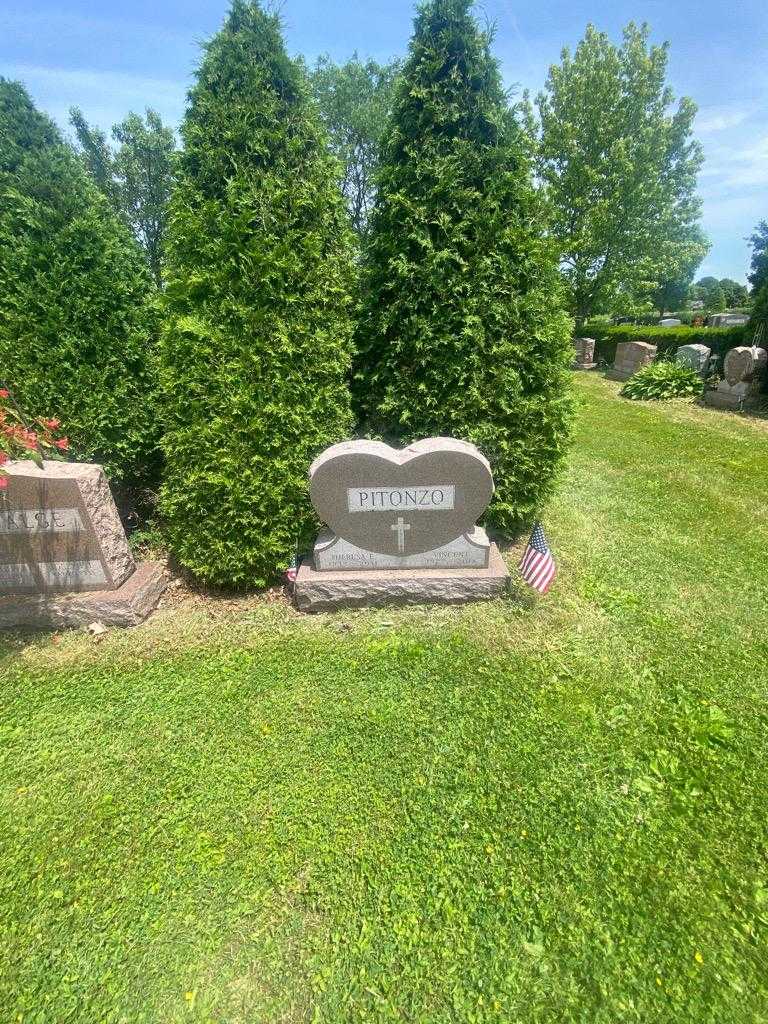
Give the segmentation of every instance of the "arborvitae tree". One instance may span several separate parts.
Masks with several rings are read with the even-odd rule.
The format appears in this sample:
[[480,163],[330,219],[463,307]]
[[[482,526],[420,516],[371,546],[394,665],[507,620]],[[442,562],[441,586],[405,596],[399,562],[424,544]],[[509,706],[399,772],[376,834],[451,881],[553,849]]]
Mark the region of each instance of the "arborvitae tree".
[[277,17],[265,14],[257,3],[235,0],[223,28],[206,47],[182,130],[185,145],[172,198],[167,247],[166,320],[161,344],[162,378],[167,406],[166,452],[167,472],[161,503],[170,543],[179,561],[201,579],[219,585],[251,586],[266,584],[291,557],[297,540],[313,522],[306,489],[310,460],[326,446],[348,436],[351,424],[347,378],[351,344],[351,232],[338,185],[339,168],[331,155],[302,69],[286,56]]
[[766,283],[768,285],[768,221],[762,220],[748,240],[752,246],[752,254],[748,279],[752,288],[752,293],[755,298]]
[[153,404],[153,315],[150,305],[150,283],[142,255],[128,232],[88,176],[79,159],[46,116],[37,111],[21,83],[0,79],[0,378],[13,386],[16,397],[29,414],[55,416],[63,420],[75,459],[102,461],[113,480],[146,481],[157,470],[156,411]]
[[497,489],[488,520],[510,532],[529,521],[551,487],[554,473],[567,444],[570,406],[566,383],[570,322],[562,308],[559,280],[551,248],[544,238],[520,129],[506,99],[488,35],[480,31],[470,13],[471,0],[434,0],[422,6],[395,99],[393,115],[384,149],[364,275],[364,303],[358,333],[355,391],[363,421],[374,431],[403,442],[430,435],[448,435],[475,442],[492,462]]

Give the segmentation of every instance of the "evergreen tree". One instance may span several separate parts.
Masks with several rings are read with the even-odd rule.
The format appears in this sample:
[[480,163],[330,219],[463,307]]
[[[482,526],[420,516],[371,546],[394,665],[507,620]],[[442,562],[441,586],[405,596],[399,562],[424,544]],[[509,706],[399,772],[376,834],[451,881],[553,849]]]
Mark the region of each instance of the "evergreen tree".
[[529,521],[547,493],[567,443],[570,406],[564,371],[569,355],[569,320],[562,309],[558,274],[549,244],[543,239],[522,134],[507,102],[488,36],[479,30],[470,13],[471,0],[430,0],[418,13],[409,55],[396,91],[393,114],[383,153],[364,276],[364,298],[358,337],[355,389],[361,415],[370,428],[403,443],[427,435],[448,435],[475,442],[492,462],[497,488],[488,519],[503,530],[515,530]]
[[[768,279],[766,281],[756,295],[749,322],[752,343],[768,349]],[[768,390],[768,381],[765,386]]]
[[182,129],[185,145],[172,197],[167,241],[166,316],[161,345],[162,380],[167,408],[165,447],[167,472],[161,503],[170,543],[181,563],[202,579],[218,585],[263,585],[290,561],[297,539],[313,522],[307,494],[307,474],[312,458],[326,446],[348,436],[351,425],[348,384],[351,332],[351,232],[338,185],[339,169],[329,149],[302,69],[286,55],[277,18],[264,13],[258,3],[235,0],[222,29],[206,47]]
[[710,311],[715,312],[724,312],[726,309],[726,303],[725,294],[719,282],[710,294],[709,307]]
[[71,147],[64,143],[52,121],[36,110],[22,84],[0,78],[0,372],[30,416],[54,415],[63,420],[75,459],[102,461],[113,481],[146,482],[157,471],[156,410],[153,404],[153,313],[149,302],[150,284],[142,256],[132,237],[90,179]]

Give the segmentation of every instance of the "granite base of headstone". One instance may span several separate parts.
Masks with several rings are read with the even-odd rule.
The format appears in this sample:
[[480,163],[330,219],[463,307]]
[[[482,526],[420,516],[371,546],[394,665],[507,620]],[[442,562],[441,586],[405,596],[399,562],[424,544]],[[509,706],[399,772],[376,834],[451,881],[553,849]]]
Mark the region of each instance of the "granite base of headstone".
[[709,406],[736,411],[745,411],[760,407],[767,401],[763,390],[768,364],[768,352],[763,348],[740,346],[730,350],[724,359],[723,376],[716,389],[705,392],[704,403]]
[[399,451],[376,441],[351,441],[330,447],[310,467],[310,497],[319,516],[328,526],[317,538],[312,555],[299,565],[294,591],[298,609],[315,613],[355,607],[462,602],[493,598],[506,592],[510,575],[497,548],[475,521],[485,511],[494,489],[489,463],[473,445],[448,438],[430,438]]
[[606,376],[610,379],[621,381],[626,381],[642,368],[655,360],[657,352],[657,347],[645,342],[630,341],[617,344],[616,354],[613,366],[607,371]]
[[153,562],[135,564],[105,476],[100,465],[46,461],[40,469],[31,459],[6,463],[7,485],[0,493],[0,628],[81,626],[98,620],[106,625],[132,625],[141,621],[154,609],[169,580],[163,563]]
[[708,346],[701,344],[690,344],[678,347],[675,356],[675,360],[678,364],[694,370],[703,379],[708,378],[711,359],[711,350]]
[[576,338],[573,340],[574,352],[574,359],[571,366],[575,370],[590,370],[595,368],[597,364],[594,358],[595,346],[595,340],[591,338]]

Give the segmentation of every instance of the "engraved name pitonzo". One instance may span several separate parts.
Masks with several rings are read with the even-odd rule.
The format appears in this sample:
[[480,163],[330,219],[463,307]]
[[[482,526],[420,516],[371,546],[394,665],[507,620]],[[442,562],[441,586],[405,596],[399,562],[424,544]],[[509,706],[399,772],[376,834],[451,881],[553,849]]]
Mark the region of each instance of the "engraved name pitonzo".
[[348,488],[347,493],[348,512],[353,513],[358,512],[415,511],[424,510],[428,511],[453,510],[455,506],[455,484],[440,484],[415,487],[393,488],[383,488],[375,486]]

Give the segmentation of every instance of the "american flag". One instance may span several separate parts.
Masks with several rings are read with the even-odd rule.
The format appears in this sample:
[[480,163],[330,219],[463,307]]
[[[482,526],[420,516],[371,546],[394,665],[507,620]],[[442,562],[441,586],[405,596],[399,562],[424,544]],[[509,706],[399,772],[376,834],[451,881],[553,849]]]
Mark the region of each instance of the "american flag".
[[556,575],[556,567],[542,527],[540,522],[536,521],[530,538],[519,567],[522,577],[529,585],[542,594],[547,593]]

